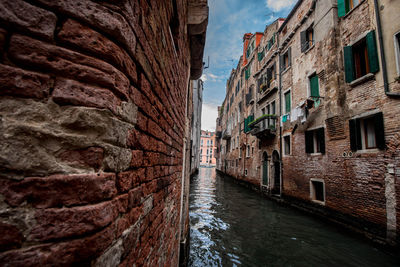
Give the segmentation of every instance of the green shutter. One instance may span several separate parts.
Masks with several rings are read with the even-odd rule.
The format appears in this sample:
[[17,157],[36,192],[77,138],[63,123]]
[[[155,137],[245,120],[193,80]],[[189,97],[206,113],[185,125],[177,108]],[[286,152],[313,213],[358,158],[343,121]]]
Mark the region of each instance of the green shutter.
[[313,75],[310,79],[310,91],[311,97],[317,97],[321,96],[319,94],[319,84],[318,77],[317,75]]
[[337,4],[338,10],[338,17],[343,17],[346,13],[346,3],[345,5],[346,0],[338,0]]
[[290,92],[289,92],[285,94],[285,109],[286,113],[290,112],[291,108],[291,105]]
[[337,4],[338,10],[338,17],[343,17],[346,13],[345,4],[345,0],[338,0]]
[[353,58],[353,54],[352,47],[350,46],[345,46],[344,49],[344,59],[345,75],[345,79],[347,83],[349,83],[353,81],[355,77],[354,64]]
[[375,33],[375,31],[370,31],[366,36],[366,40],[367,46],[368,56],[370,71],[371,73],[375,73],[379,71],[379,63],[377,49]]

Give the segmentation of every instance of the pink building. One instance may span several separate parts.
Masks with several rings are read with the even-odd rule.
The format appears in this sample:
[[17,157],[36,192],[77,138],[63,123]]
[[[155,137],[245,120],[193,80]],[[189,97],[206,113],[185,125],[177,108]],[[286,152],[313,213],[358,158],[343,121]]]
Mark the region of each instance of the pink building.
[[213,132],[201,130],[200,147],[200,166],[215,166],[216,164],[216,159],[215,157],[217,148],[215,145],[215,133]]

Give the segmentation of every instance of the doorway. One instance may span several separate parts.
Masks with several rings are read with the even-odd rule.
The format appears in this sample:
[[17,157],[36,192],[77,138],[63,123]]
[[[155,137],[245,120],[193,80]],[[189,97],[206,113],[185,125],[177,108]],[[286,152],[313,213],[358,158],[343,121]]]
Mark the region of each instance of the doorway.
[[273,183],[272,194],[280,194],[281,181],[280,180],[280,159],[279,154],[275,149],[272,154],[272,159],[273,165],[272,169],[274,182]]
[[263,162],[262,167],[263,165],[262,178],[262,183],[264,186],[268,186],[269,185],[268,176],[268,156],[267,152],[264,152],[263,155]]

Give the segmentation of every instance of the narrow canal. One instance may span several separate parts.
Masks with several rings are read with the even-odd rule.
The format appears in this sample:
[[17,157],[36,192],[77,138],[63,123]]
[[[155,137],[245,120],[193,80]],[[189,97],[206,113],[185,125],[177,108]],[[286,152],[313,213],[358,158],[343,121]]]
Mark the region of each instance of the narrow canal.
[[355,237],[340,229],[293,209],[281,206],[248,189],[236,184],[228,178],[221,178],[213,168],[200,168],[198,175],[194,177],[191,184],[190,201],[190,217],[191,223],[190,266],[400,266],[400,255],[394,256],[379,250],[361,238]]

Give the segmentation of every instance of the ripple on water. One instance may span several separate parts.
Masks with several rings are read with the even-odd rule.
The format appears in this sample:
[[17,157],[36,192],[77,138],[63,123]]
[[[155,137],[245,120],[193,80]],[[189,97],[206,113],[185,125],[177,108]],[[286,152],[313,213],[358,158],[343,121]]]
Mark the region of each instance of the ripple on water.
[[191,229],[190,253],[189,266],[334,266],[400,266],[400,258],[383,252],[375,248],[364,240],[343,234],[340,229],[324,223],[294,210],[280,206],[260,196],[254,192],[216,175],[215,170],[210,168],[200,168],[199,174],[191,181],[190,209],[189,213]]

